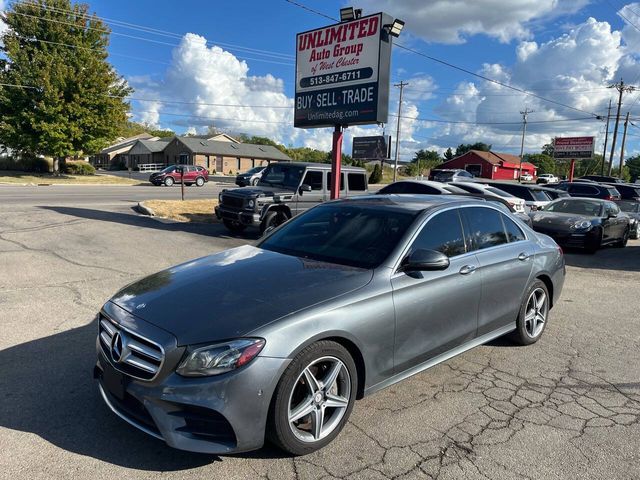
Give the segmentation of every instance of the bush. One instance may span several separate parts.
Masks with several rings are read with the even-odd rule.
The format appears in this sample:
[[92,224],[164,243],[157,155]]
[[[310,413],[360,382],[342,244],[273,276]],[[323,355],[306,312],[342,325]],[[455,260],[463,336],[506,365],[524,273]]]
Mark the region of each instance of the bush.
[[369,184],[377,184],[381,182],[382,178],[382,172],[381,168],[379,164],[376,164],[369,178]]
[[96,171],[94,167],[90,164],[84,161],[68,161],[65,166],[64,173],[74,175],[94,175]]
[[47,173],[51,171],[52,167],[49,161],[43,158],[27,156],[25,156],[17,160],[9,157],[0,159],[0,170],[7,170],[40,173]]

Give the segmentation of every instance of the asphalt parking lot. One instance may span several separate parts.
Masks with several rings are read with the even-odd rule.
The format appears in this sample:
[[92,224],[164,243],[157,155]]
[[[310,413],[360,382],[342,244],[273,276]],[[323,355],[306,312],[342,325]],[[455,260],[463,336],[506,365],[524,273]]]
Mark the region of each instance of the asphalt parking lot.
[[[350,422],[335,442],[315,454],[293,459],[270,447],[247,454],[219,457],[177,451],[123,423],[104,406],[91,376],[95,355],[95,314],[106,299],[125,284],[170,265],[255,240],[229,236],[223,226],[166,223],[137,215],[131,208],[150,187],[0,187],[0,474],[0,478],[223,478],[227,479],[416,478],[558,478],[640,479],[640,241],[631,241],[625,249],[606,248],[593,255],[567,253],[568,273],[563,293],[542,339],[531,347],[517,347],[502,339],[473,350],[356,403]],[[220,285],[211,285],[211,306],[215,309],[215,297]],[[214,185],[192,191],[217,193]]]

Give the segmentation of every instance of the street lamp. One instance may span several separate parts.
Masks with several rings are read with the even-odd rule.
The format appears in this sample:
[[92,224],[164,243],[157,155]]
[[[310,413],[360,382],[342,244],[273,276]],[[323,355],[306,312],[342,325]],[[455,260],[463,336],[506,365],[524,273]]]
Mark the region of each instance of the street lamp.
[[340,21],[343,22],[350,21],[361,17],[362,9],[355,9],[352,7],[346,7],[341,9],[340,10]]
[[395,19],[393,23],[389,25],[385,25],[385,27],[390,35],[397,38],[400,34],[405,24],[405,22],[399,19]]

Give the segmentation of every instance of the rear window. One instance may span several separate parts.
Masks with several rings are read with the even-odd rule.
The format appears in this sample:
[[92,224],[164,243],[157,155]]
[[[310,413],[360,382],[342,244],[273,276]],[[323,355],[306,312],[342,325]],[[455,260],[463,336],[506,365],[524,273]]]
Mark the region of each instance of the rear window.
[[435,181],[445,182],[450,181],[453,179],[454,173],[452,172],[436,172],[433,177]]
[[492,209],[480,207],[472,207],[463,209],[469,228],[473,244],[475,250],[480,250],[507,243],[508,241],[500,213]]
[[441,192],[437,189],[430,186],[426,185],[416,182],[397,182],[384,187],[377,194],[440,194]]
[[607,190],[608,194],[611,196],[619,196],[620,194],[618,190],[616,188],[612,187],[608,187]]
[[492,187],[488,187],[487,190],[488,191],[502,197],[508,198],[506,197],[512,197],[512,195],[504,191],[497,188]]
[[531,190],[532,195],[536,201],[550,201],[551,197],[547,195],[545,191],[539,190]]

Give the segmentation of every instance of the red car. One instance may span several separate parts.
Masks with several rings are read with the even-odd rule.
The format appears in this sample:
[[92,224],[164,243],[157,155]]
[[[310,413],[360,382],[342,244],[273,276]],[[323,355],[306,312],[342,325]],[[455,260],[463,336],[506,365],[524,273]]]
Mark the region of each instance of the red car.
[[150,176],[149,181],[156,186],[163,184],[167,186],[171,186],[176,183],[180,183],[184,180],[185,186],[196,185],[199,187],[203,186],[208,180],[208,172],[203,166],[185,165],[171,165],[159,172],[154,173]]

